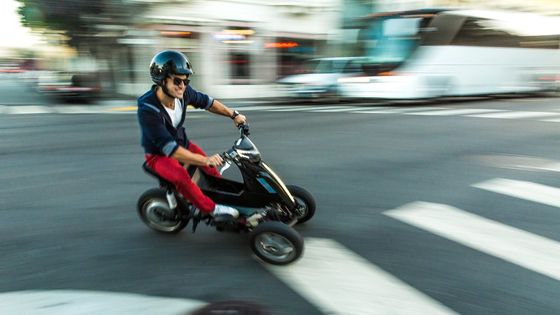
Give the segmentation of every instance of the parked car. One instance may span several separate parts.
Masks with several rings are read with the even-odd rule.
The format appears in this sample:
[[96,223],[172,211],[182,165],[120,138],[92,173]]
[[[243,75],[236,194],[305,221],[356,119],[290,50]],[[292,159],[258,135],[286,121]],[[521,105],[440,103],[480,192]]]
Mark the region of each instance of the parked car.
[[41,71],[37,80],[37,90],[42,93],[57,98],[70,101],[86,101],[95,99],[99,97],[102,91],[100,77],[100,73],[97,64],[94,59],[86,58],[75,58],[65,60],[53,70],[45,71]]
[[288,76],[277,81],[289,97],[302,98],[339,98],[338,83],[338,79],[345,77],[354,76],[362,74],[362,65],[367,59],[363,57],[333,57],[331,58],[323,58],[311,59],[304,64],[305,73]]

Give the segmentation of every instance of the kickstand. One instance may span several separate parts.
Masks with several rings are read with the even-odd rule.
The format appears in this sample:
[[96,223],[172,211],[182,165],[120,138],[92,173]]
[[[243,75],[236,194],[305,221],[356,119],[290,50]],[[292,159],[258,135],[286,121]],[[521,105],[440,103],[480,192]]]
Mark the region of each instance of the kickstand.
[[196,210],[192,216],[191,214],[192,222],[192,233],[195,233],[197,227],[201,220],[206,220],[206,224],[209,225],[212,220],[212,217],[208,215],[204,215],[197,210]]
[[190,212],[189,215],[189,219],[192,219],[192,233],[195,233],[197,226],[201,219],[201,214],[199,210],[193,207]]
[[192,227],[192,233],[195,233],[197,226],[200,221],[200,217],[198,216],[193,216]]

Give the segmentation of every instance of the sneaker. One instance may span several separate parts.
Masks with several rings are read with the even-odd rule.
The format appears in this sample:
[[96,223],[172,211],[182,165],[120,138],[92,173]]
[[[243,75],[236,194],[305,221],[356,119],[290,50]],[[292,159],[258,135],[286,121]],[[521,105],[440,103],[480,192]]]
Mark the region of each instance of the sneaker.
[[231,215],[232,217],[237,218],[239,215],[239,213],[237,209],[228,206],[216,204],[214,209],[212,213],[213,216],[223,215],[228,214],[226,215]]

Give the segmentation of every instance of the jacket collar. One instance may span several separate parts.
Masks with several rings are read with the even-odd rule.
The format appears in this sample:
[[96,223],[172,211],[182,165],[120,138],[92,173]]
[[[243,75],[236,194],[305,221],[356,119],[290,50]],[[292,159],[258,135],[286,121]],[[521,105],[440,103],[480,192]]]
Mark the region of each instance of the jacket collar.
[[[167,111],[163,105],[158,98],[156,93],[157,85],[153,85],[151,89],[151,100],[160,110],[165,121],[171,126],[173,126],[172,120]],[[178,125],[178,127],[182,125],[185,119],[186,113],[186,107],[184,102],[184,98],[180,100],[182,107],[182,114],[181,119]]]

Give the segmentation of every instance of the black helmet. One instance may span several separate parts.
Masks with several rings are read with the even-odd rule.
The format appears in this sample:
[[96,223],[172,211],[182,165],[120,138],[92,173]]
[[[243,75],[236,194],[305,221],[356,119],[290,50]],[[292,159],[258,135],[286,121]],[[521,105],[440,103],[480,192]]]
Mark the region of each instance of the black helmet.
[[154,56],[151,62],[150,67],[150,73],[152,81],[158,85],[162,85],[164,79],[171,74],[183,74],[188,76],[193,74],[192,68],[190,63],[186,56],[182,53],[177,51],[170,50],[166,50],[158,53]]

